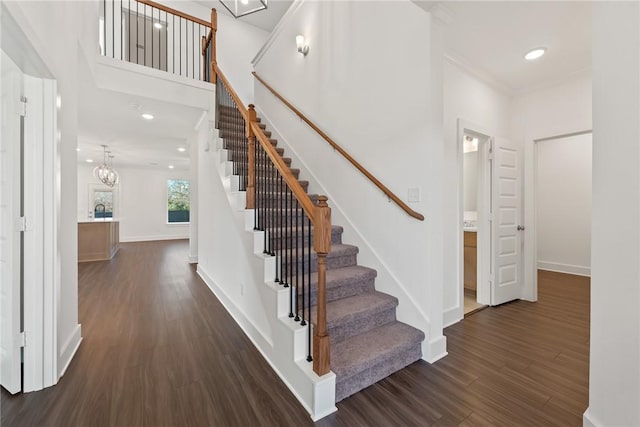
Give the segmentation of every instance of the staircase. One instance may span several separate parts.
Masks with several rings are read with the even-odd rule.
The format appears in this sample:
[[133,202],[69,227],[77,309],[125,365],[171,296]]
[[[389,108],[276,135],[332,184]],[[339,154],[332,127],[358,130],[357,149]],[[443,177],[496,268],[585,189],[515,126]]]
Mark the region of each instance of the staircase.
[[[339,401],[375,383],[421,358],[421,343],[425,337],[423,332],[397,320],[395,311],[399,301],[394,297],[375,290],[376,271],[357,264],[358,247],[343,243],[342,238],[343,227],[332,225],[331,249],[327,257],[326,289],[327,303],[327,326],[331,347],[331,369],[336,375],[335,402]],[[234,168],[246,168],[246,139],[244,131],[237,125],[243,119],[236,109],[219,107],[219,135],[224,141],[224,147],[229,151],[228,159],[234,162]],[[305,256],[286,247],[291,237],[302,240],[310,238],[297,227],[286,227],[281,230],[284,237],[274,244],[285,251],[287,263],[308,263],[309,253]],[[317,272],[311,274],[311,308],[305,318],[316,319],[315,310],[317,299]],[[286,158],[284,149],[277,147],[277,140],[271,139],[271,143],[290,168],[292,163],[290,158]],[[280,192],[269,194],[270,200],[281,198]],[[315,272],[315,253],[311,253],[311,266]],[[309,182],[300,180],[302,187],[307,190]],[[300,170],[290,169],[298,180]],[[265,135],[271,138],[271,133],[265,130]],[[265,124],[260,124],[261,129],[266,129]],[[315,195],[310,198],[315,201]]]

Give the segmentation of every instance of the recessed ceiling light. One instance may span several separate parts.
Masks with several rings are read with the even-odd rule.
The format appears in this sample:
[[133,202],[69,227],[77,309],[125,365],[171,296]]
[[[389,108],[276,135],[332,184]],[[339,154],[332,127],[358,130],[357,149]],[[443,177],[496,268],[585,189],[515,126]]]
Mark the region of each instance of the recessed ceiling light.
[[76,151],[79,152],[80,150],[80,148],[76,148]]
[[174,169],[174,165],[169,165],[168,168],[170,169]]
[[243,5],[247,5],[249,2],[249,0],[241,0],[241,2]]
[[543,56],[546,52],[546,48],[536,48],[531,50],[524,55],[525,59],[530,61],[533,60],[537,59]]
[[91,159],[86,159],[86,162],[88,163],[92,163],[95,161]]
[[56,100],[56,105],[59,110],[61,107],[61,96],[59,95],[57,95]]
[[161,23],[157,22],[155,24],[154,22],[154,27],[157,29],[162,29],[163,27]]
[[186,150],[187,149],[183,147],[179,147],[177,150],[180,152],[185,152]]
[[155,117],[151,114],[147,113],[143,113],[142,116],[144,119],[149,120],[153,120],[154,118]]

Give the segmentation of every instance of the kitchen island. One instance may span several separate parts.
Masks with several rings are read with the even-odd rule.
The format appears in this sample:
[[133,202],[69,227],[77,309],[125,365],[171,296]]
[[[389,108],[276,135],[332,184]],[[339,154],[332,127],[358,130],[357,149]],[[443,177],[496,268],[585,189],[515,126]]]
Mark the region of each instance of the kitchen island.
[[119,221],[111,220],[91,220],[89,221],[82,221],[78,222],[78,262],[109,260],[113,258],[119,249]]

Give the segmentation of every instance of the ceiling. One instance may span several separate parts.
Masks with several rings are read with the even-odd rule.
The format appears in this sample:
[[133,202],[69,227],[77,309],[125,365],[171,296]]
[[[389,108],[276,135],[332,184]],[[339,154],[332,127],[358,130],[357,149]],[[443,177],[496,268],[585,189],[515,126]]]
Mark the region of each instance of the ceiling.
[[[514,95],[567,79],[572,75],[589,68],[591,63],[591,4],[587,2],[532,2],[528,1],[496,2],[456,1],[437,4],[451,18],[445,28],[445,50],[449,58],[486,81]],[[167,168],[171,164],[177,169],[189,168],[189,159],[187,139],[202,114],[202,109],[97,88],[89,76],[82,79],[79,115],[78,161],[83,162],[89,158],[99,162],[102,158],[102,144],[108,145],[115,156],[114,165],[127,165],[152,168]],[[293,1],[270,0],[269,9],[240,19],[270,32]],[[530,62],[523,59],[524,54],[533,47],[547,47],[547,54],[538,60]],[[224,7],[217,2],[200,0],[199,4],[223,11]],[[141,119],[141,112],[150,112],[156,117],[152,122]],[[87,64],[79,75],[91,76]],[[184,153],[177,150],[181,147],[187,148]]]
[[[514,95],[567,79],[572,75],[590,68],[591,64],[591,29],[592,3],[579,1],[514,1],[506,2],[452,1],[439,4],[451,20],[445,27],[445,50],[449,57],[491,83],[495,83]],[[523,58],[525,53],[535,47],[547,47],[547,53],[536,61],[527,61]]]
[[[293,0],[264,0],[267,4],[267,9],[262,11],[257,12],[238,18],[238,20],[257,27],[269,32],[273,30],[282,17],[286,12],[293,2]],[[222,13],[228,16],[232,16],[232,14],[221,4],[219,0],[197,0],[194,2],[209,9],[212,8],[216,8],[218,12]],[[258,0],[249,0],[253,2]]]
[[[165,169],[172,165],[177,169],[189,169],[189,148],[187,137],[193,134],[195,126],[203,113],[202,109],[96,88],[87,69],[79,74],[86,77],[81,78],[78,119],[78,162],[82,163],[89,159],[99,162],[103,159],[103,145],[107,145],[114,156],[113,162],[116,169],[120,165]],[[140,117],[145,111],[153,114],[154,120],[149,121]],[[178,148],[186,148],[183,153]]]

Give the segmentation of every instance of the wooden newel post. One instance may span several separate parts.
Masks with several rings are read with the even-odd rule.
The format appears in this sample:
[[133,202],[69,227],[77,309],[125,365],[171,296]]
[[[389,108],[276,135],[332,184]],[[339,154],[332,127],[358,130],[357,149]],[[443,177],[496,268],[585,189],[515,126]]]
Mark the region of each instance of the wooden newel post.
[[318,264],[317,275],[318,279],[317,302],[317,318],[313,340],[313,369],[316,374],[321,376],[327,374],[330,370],[330,347],[329,336],[327,332],[326,305],[326,259],[331,247],[331,210],[328,206],[326,196],[319,196],[315,214],[314,229],[314,250],[317,254],[318,258]]
[[217,64],[216,47],[217,20],[217,10],[214,8],[212,8],[211,13],[211,28],[212,34],[211,43],[212,47],[211,60],[211,82],[215,84],[217,81],[216,68]]
[[246,124],[246,133],[248,141],[248,180],[246,192],[246,209],[255,209],[255,183],[256,179],[255,172],[255,151],[256,137],[252,127],[252,124],[257,122],[257,118],[255,108],[253,104],[249,104],[248,109],[248,120]]

